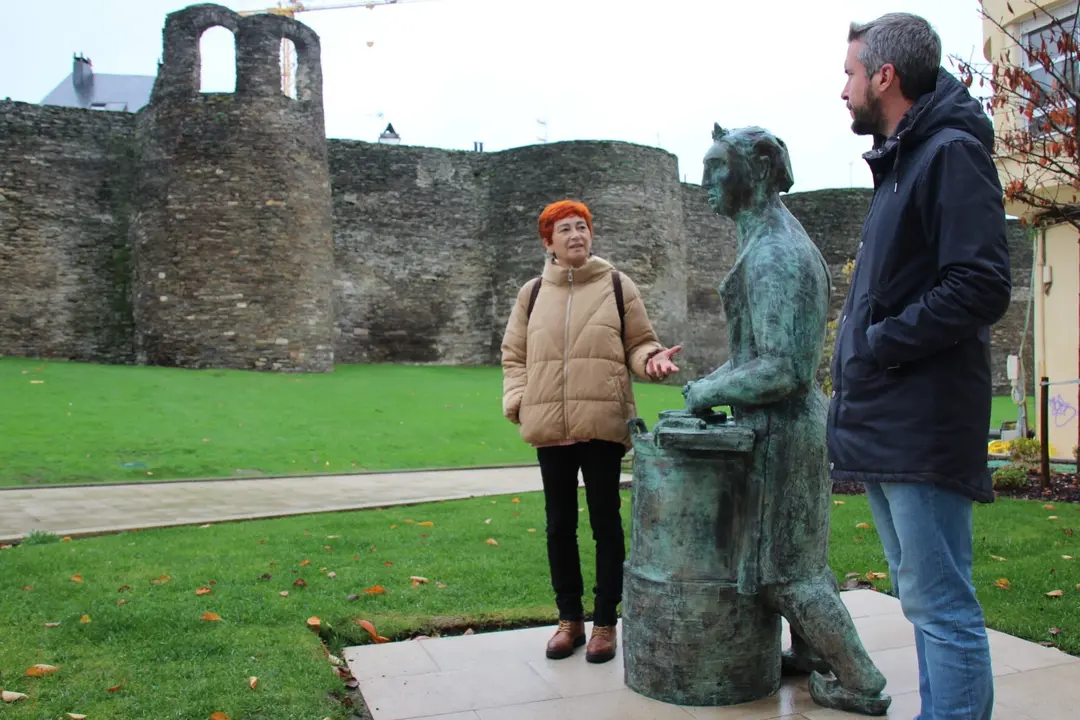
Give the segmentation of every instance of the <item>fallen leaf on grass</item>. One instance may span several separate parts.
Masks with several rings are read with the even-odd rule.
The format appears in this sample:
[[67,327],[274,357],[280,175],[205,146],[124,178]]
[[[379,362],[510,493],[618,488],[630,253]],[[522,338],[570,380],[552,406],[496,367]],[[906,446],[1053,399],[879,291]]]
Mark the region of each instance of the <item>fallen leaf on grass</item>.
[[[379,594],[386,594],[386,591],[384,587],[380,585],[375,585],[364,590],[365,595],[366,594],[374,595]],[[350,596],[350,599],[353,599],[353,596]],[[355,597],[358,599],[358,596]]]
[[439,582],[441,583],[437,583],[436,586],[439,589],[443,589],[447,588],[447,585],[443,583]]
[[384,564],[385,567],[389,567],[388,568],[393,566],[393,563],[389,561],[385,561]]
[[25,675],[27,677],[43,677],[55,673],[60,669],[59,667],[45,664],[35,664],[26,670]]
[[511,500],[512,503],[520,503],[520,499],[516,497]]
[[0,696],[5,704],[27,699],[28,696],[25,694],[11,691],[3,690]]
[[407,519],[403,521],[406,524],[413,524],[415,521],[411,519]]
[[259,579],[267,581],[272,579],[272,574],[268,573],[263,573],[265,574],[261,575]]
[[328,578],[336,578],[336,572],[330,571],[327,575]]
[[340,536],[336,535],[329,535],[328,534],[327,539],[340,539]]
[[390,529],[397,529],[398,527],[398,525],[396,524],[392,524],[390,527]]
[[535,533],[538,531],[534,528],[530,528],[526,531],[529,533]]
[[497,546],[500,544],[493,538],[489,538],[484,542],[487,544],[495,546]]
[[994,560],[997,561],[1001,562],[1005,562],[1008,560],[1005,558],[1000,556],[994,555],[989,556]]
[[223,619],[217,613],[211,612],[205,612],[200,618],[201,620],[206,621],[211,621],[213,622],[220,621]]
[[1010,590],[1010,583],[1008,579],[1004,578],[1000,578],[994,582],[994,586],[1004,590]]
[[112,693],[114,693],[119,692],[122,688],[121,684],[116,686],[113,686],[109,688],[107,688],[107,692]]
[[493,519],[489,518],[484,521],[484,524],[491,524],[492,520]]
[[1056,507],[1052,504],[1045,504],[1042,509],[1049,510],[1054,510]]
[[23,588],[24,591],[32,591],[34,590],[33,586],[29,585],[25,586]]
[[258,678],[254,676],[248,678],[249,687],[253,690],[256,688],[258,682]]
[[878,572],[874,572],[870,571],[872,572],[867,572],[867,578],[871,580],[886,579],[889,575],[886,573]]
[[66,713],[66,717],[70,720],[86,720],[87,715],[83,714],[73,713]]
[[116,601],[116,606],[121,606],[125,604],[126,604],[126,600],[122,599],[120,599]]
[[1046,519],[1051,520],[1057,520],[1060,518],[1057,516],[1050,516]]
[[1048,630],[1048,633],[1052,636],[1057,636],[1063,633],[1061,629],[1056,627],[1053,627]]
[[83,578],[81,575],[77,574],[71,577],[71,581],[77,583],[81,583],[83,582]]
[[223,712],[214,712],[209,716],[209,720],[230,720],[229,716]]
[[378,643],[384,643],[389,642],[390,639],[380,636],[377,632],[373,624],[367,620],[356,620],[356,623],[368,632],[373,642]]
[[426,521],[419,523],[420,528],[421,527],[434,527],[435,523],[430,521]]
[[299,578],[295,581],[294,581],[293,585],[297,587],[306,587],[307,585],[306,581],[302,578]]
[[870,524],[865,522],[861,522],[856,525],[857,530],[858,529],[870,529]]
[[334,551],[333,550],[333,547],[328,545],[324,545],[323,548],[324,549],[330,552]]
[[1045,596],[1051,598],[1056,598],[1061,597],[1065,594],[1063,590],[1058,589],[1047,593],[1046,592]]
[[80,623],[83,624],[89,624],[91,621],[89,615],[85,614],[81,616]]
[[310,565],[311,561],[307,559],[304,560],[299,563],[301,567]]
[[840,506],[845,504],[845,502],[841,500],[837,500],[833,502],[834,506]]
[[1068,555],[1062,555],[1062,559],[1067,560],[1073,560],[1073,557]]
[[61,623],[57,622],[50,622],[43,625],[47,628],[52,628],[59,627]]
[[280,590],[279,595],[283,597],[288,597],[289,595],[289,591],[281,591]]
[[171,576],[167,575],[162,575],[157,578],[152,579],[150,582],[156,585],[162,585],[167,583],[171,580]]
[[62,539],[63,542],[72,542],[72,538],[69,536],[64,536]]
[[132,590],[132,586],[127,585],[120,587],[116,592],[120,593]]
[[414,583],[427,583],[429,582],[427,578],[420,576],[410,576],[410,580]]
[[311,616],[306,622],[308,627],[313,630],[318,630],[321,626],[321,622],[320,618],[316,616]]
[[201,596],[206,595],[212,593],[212,589],[209,587],[203,586],[196,589],[195,593],[197,596]]

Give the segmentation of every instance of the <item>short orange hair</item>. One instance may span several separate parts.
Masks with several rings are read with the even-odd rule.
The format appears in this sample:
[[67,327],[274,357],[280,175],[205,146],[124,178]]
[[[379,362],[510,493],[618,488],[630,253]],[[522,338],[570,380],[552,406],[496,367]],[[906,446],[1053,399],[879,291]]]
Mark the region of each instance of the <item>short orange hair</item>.
[[588,207],[580,202],[569,200],[562,200],[550,204],[543,210],[538,219],[538,229],[540,236],[543,240],[551,240],[555,223],[564,219],[575,216],[580,216],[585,220],[591,233],[593,232],[592,217]]

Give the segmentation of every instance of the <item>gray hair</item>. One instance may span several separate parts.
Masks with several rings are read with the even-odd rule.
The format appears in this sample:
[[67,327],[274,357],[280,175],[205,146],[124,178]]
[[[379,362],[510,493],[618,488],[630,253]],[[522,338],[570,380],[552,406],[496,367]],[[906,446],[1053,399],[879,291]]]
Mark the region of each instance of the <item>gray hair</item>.
[[941,62],[942,48],[940,37],[924,18],[910,13],[890,13],[864,24],[851,23],[848,36],[848,43],[861,40],[864,44],[858,59],[865,65],[868,76],[873,74],[886,64],[893,64],[899,78],[901,93],[909,100],[914,101],[920,96],[934,89]]

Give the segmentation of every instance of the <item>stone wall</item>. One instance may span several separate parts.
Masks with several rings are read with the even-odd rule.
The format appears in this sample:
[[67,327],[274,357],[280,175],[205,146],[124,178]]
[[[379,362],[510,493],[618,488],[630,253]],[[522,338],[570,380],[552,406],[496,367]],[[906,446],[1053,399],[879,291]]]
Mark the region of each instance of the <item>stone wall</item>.
[[[150,104],[134,115],[0,102],[0,353],[106,362],[297,371],[331,371],[335,362],[498,363],[504,325],[520,287],[544,268],[535,220],[546,203],[566,197],[584,200],[594,212],[595,252],[617,264],[639,288],[662,343],[684,345],[677,382],[712,371],[727,358],[725,321],[715,288],[735,260],[735,227],[711,212],[701,187],[679,183],[675,156],[660,149],[619,142],[564,142],[482,153],[325,140],[319,39],[307,26],[284,17],[268,14],[243,17],[219,5],[199,4],[166,16],[162,60]],[[833,313],[837,313],[847,290],[841,270],[854,251],[871,194],[866,190],[829,190],[784,196],[784,201],[822,251],[834,274]],[[1030,292],[1031,244],[1013,227],[1014,304],[993,331],[995,391],[1007,391],[1004,356],[1017,349]],[[228,28],[236,37],[236,93],[200,94],[199,38],[214,25]],[[293,40],[298,58],[295,100],[281,93],[278,56],[281,37]]]
[[133,322],[130,295],[131,262],[128,235],[130,191],[134,165],[133,116],[119,113],[95,113],[5,101],[0,103],[0,355],[67,358],[119,364],[133,359]]
[[[324,131],[319,39],[308,27],[275,14],[242,17],[221,6],[195,5],[167,16],[164,32],[164,57],[149,106],[140,113],[138,123],[140,158],[133,239],[137,361],[156,365],[329,372],[333,367],[331,198]],[[235,94],[200,94],[198,41],[205,29],[223,25],[236,34],[237,77]],[[283,95],[278,62],[280,39],[291,38],[298,52],[297,99]]]

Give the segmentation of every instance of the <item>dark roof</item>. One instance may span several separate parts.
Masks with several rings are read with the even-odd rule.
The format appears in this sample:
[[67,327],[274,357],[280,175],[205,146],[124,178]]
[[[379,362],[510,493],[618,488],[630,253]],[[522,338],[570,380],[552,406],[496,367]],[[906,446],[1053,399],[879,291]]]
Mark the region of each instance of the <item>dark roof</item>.
[[72,73],[40,103],[46,105],[136,112],[149,102],[155,80],[153,76],[107,74],[94,73],[92,83],[86,92],[77,92]]

